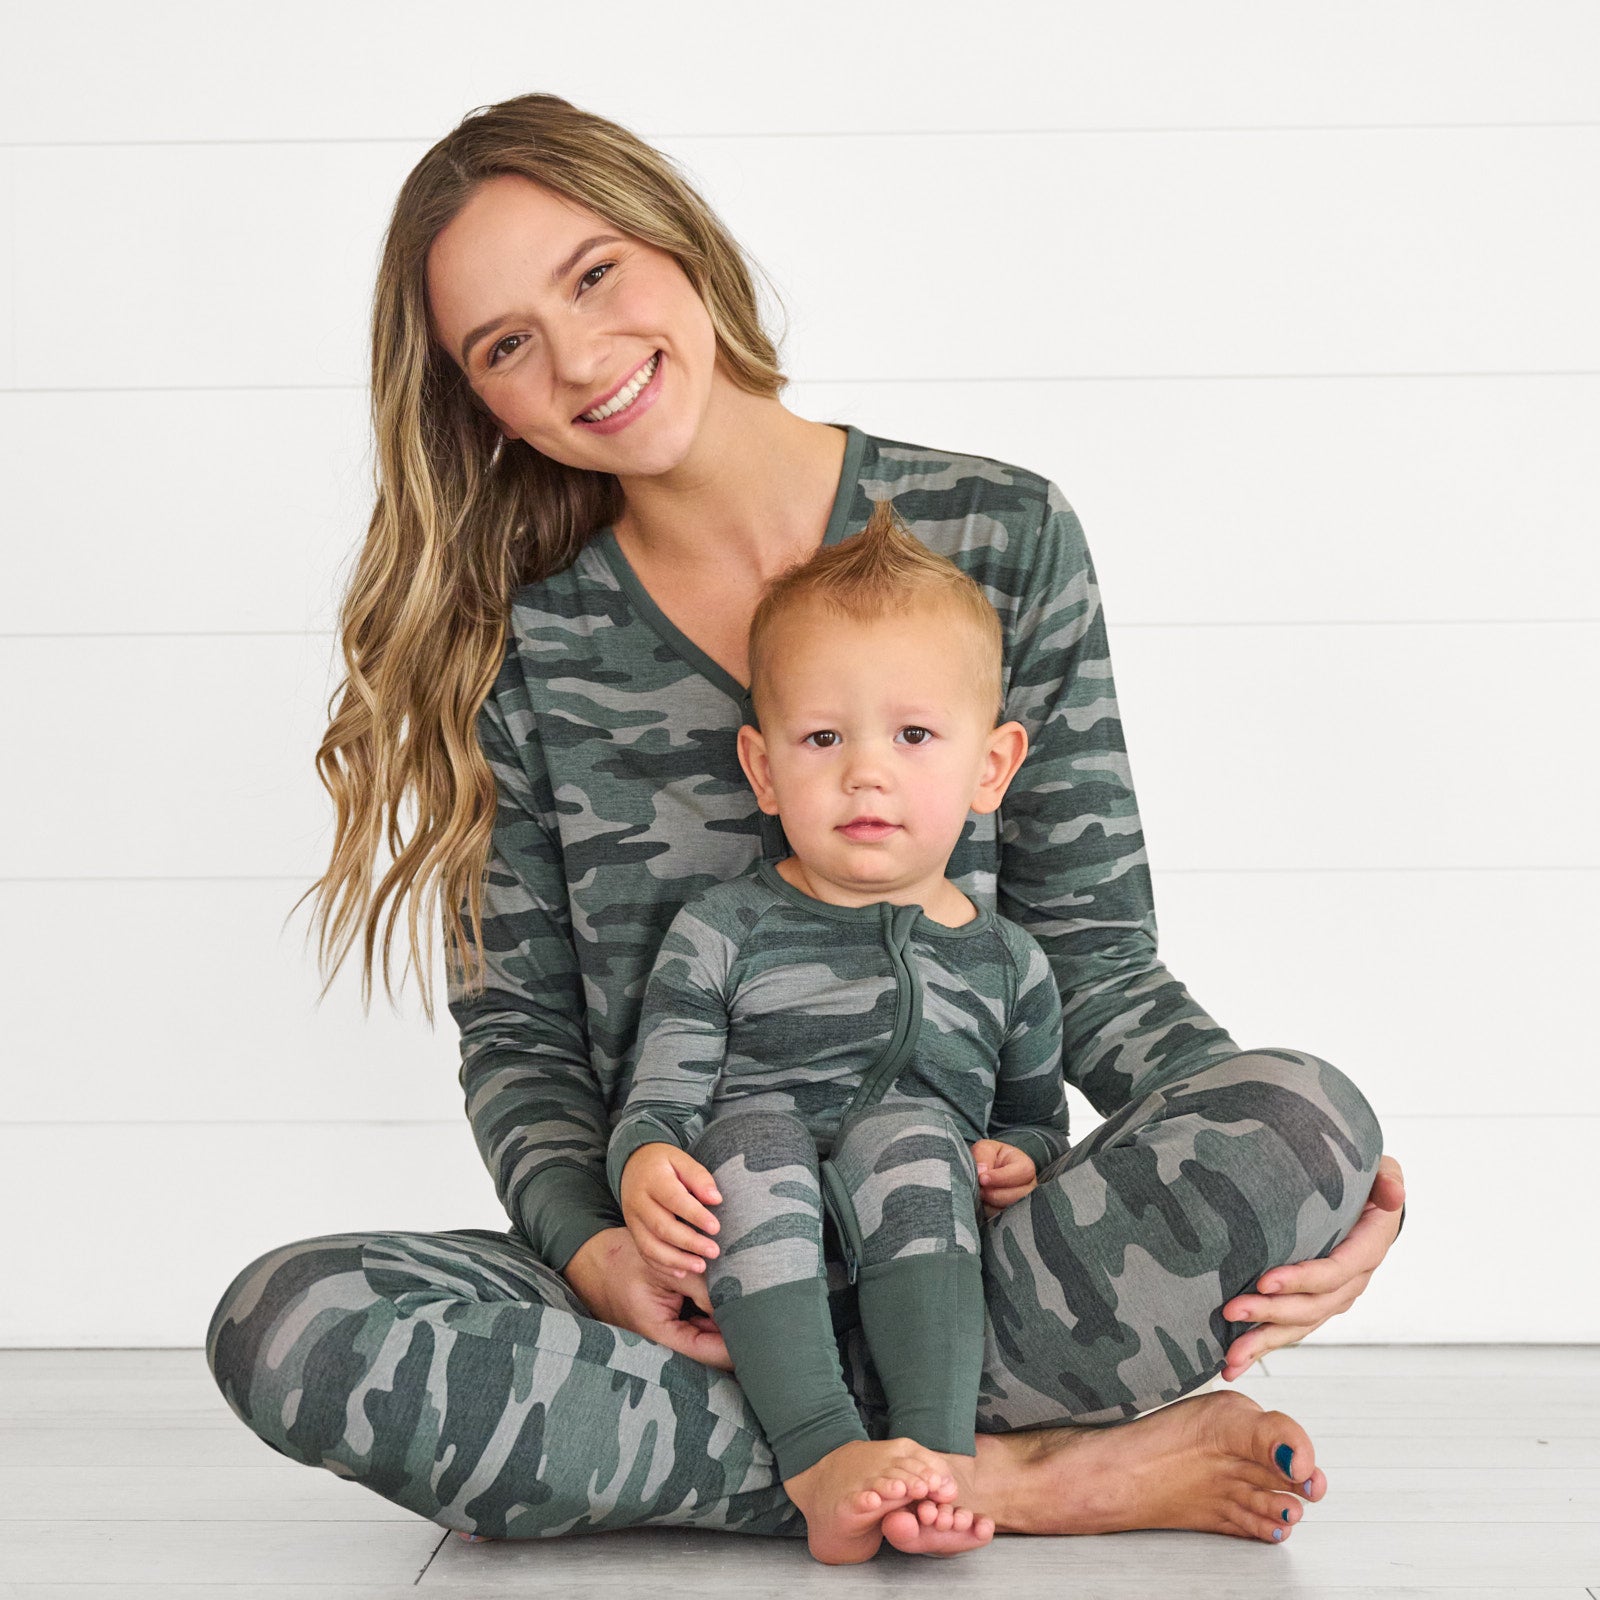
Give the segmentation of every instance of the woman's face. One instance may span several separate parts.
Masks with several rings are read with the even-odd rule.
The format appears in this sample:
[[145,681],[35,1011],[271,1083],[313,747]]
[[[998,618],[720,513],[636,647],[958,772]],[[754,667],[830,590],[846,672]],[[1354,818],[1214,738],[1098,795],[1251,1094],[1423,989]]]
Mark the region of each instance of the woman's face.
[[[499,175],[483,182],[464,207],[436,238],[427,258],[427,287],[434,332],[507,434],[565,465],[626,476],[664,472],[685,461],[707,408],[716,372],[716,338],[706,308],[676,259],[520,175]],[[630,398],[631,403],[601,419],[593,411]]]

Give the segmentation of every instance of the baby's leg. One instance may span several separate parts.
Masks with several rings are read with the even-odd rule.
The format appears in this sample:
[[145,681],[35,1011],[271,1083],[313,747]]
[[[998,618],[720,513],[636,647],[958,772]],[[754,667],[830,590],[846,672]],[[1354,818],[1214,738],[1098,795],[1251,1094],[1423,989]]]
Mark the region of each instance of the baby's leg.
[[815,1141],[799,1118],[780,1112],[742,1112],[714,1119],[691,1151],[710,1171],[723,1200],[717,1205],[719,1254],[707,1263],[707,1281],[714,1313],[733,1360],[736,1376],[772,1447],[786,1491],[806,1516],[810,1548],[818,1559],[832,1564],[867,1560],[878,1550],[884,1512],[928,1498],[947,1499],[955,1485],[937,1457],[906,1440],[869,1441],[842,1375],[828,1305],[822,1246],[822,1215]]
[[[872,1107],[844,1127],[823,1172],[840,1229],[857,1261],[859,1306],[864,1336],[888,1401],[890,1434],[913,1439],[928,1449],[971,1458],[983,1352],[983,1299],[976,1172],[967,1145],[951,1117],[937,1104],[896,1102]],[[885,1534],[902,1549],[949,1555],[989,1542],[993,1523],[953,1504],[924,1503],[921,1507],[884,1517]]]

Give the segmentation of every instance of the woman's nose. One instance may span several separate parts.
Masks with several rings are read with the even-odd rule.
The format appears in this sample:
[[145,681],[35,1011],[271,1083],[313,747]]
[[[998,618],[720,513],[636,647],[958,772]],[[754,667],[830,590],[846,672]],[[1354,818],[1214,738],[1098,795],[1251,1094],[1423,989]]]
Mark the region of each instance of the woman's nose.
[[569,391],[576,410],[586,406],[625,374],[612,370],[622,359],[617,356],[608,356],[602,343],[589,330],[559,327],[552,329],[547,342],[554,379]]

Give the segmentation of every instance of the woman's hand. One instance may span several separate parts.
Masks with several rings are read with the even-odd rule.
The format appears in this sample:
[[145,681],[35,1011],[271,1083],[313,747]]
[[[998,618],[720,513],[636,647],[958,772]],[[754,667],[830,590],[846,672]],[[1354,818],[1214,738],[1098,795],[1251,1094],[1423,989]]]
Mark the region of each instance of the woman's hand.
[[[598,1319],[633,1332],[709,1366],[732,1371],[732,1361],[712,1317],[709,1294],[704,1278],[692,1274],[680,1281],[650,1266],[641,1255],[626,1227],[605,1229],[590,1238],[569,1261],[563,1276]],[[698,1310],[684,1316],[683,1301],[686,1295]]]
[[1387,1153],[1380,1160],[1366,1206],[1349,1233],[1327,1257],[1269,1269],[1258,1281],[1259,1294],[1236,1296],[1222,1307],[1223,1315],[1231,1321],[1247,1321],[1261,1324],[1238,1337],[1227,1349],[1221,1376],[1233,1382],[1268,1350],[1297,1343],[1332,1316],[1348,1309],[1363,1291],[1398,1233],[1405,1191],[1400,1165]]

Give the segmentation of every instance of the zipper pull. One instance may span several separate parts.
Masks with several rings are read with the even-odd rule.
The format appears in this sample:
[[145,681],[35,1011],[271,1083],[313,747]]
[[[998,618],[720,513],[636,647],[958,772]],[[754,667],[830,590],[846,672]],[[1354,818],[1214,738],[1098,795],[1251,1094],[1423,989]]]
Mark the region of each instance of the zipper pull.
[[858,1272],[858,1262],[854,1254],[846,1251],[847,1282],[851,1285],[856,1284]]

